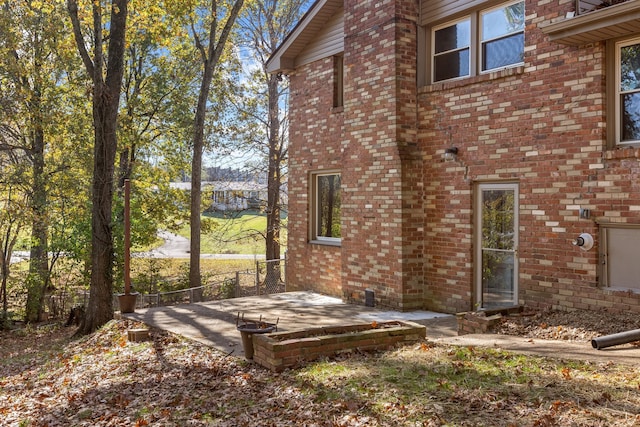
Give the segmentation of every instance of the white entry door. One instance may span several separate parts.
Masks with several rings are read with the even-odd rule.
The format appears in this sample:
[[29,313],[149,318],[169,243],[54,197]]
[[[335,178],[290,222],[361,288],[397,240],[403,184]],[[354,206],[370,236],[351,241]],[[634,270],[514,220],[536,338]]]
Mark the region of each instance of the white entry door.
[[475,267],[476,271],[476,306],[480,309],[488,309],[506,307],[517,305],[518,299],[518,183],[482,183],[478,187],[475,221],[476,239]]

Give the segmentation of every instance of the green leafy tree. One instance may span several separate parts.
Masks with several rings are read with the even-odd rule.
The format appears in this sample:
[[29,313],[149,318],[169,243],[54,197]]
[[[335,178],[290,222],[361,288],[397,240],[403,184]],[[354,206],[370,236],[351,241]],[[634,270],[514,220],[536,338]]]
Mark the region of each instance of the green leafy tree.
[[50,222],[48,207],[48,182],[51,170],[46,166],[46,156],[51,147],[61,108],[60,95],[63,90],[63,57],[60,42],[64,34],[64,25],[60,2],[0,1],[0,32],[3,36],[0,42],[0,73],[3,91],[7,97],[1,104],[4,132],[0,149],[12,151],[14,156],[26,165],[22,176],[23,186],[28,202],[28,208],[25,212],[31,223],[30,256],[29,274],[26,281],[28,290],[26,310],[26,320],[31,322],[39,320],[43,307],[45,292],[49,282],[48,245],[48,226]]
[[197,94],[194,87],[198,62],[192,50],[185,47],[186,40],[184,29],[179,25],[180,19],[172,19],[160,2],[135,1],[130,3],[130,18],[124,67],[123,90],[118,132],[118,188],[114,208],[115,222],[114,239],[118,264],[121,268],[124,251],[123,233],[124,211],[123,188],[125,180],[132,179],[131,210],[132,242],[139,245],[148,245],[155,239],[158,228],[175,229],[180,221],[186,219],[182,194],[170,188],[169,183],[177,174],[177,170],[184,170],[188,164],[184,160],[188,145],[191,113]]
[[20,184],[21,178],[16,176],[16,171],[20,169],[14,169],[12,163],[17,159],[0,152],[0,168],[2,177],[0,195],[0,299],[2,302],[2,313],[0,319],[0,330],[9,325],[8,298],[7,284],[10,273],[10,262],[13,252],[20,230],[24,224],[24,217],[20,212],[27,207],[27,202],[25,198],[25,194],[18,185],[18,191],[15,191],[16,186],[12,181],[17,180]]

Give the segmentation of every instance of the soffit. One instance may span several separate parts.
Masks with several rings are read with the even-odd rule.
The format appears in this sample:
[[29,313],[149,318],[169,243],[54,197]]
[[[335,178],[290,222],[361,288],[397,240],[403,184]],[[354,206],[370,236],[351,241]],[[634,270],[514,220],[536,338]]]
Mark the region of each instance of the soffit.
[[330,19],[343,5],[343,0],[317,0],[272,55],[267,62],[267,71],[271,73],[291,71],[295,68],[295,59],[323,28]]
[[572,45],[581,45],[640,33],[640,1],[634,0],[590,12],[547,25],[541,26],[541,30],[548,35],[550,40],[563,44]]

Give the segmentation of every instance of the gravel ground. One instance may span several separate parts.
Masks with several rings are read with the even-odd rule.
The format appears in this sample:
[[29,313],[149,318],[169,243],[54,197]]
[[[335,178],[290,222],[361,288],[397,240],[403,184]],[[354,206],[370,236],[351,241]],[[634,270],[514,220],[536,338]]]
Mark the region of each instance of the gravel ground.
[[496,332],[500,334],[514,335],[532,338],[588,342],[592,339],[597,337],[626,331],[634,329],[640,329],[640,315],[636,313],[612,313],[605,311],[560,311],[556,310],[540,311],[525,310],[522,314],[506,316]]

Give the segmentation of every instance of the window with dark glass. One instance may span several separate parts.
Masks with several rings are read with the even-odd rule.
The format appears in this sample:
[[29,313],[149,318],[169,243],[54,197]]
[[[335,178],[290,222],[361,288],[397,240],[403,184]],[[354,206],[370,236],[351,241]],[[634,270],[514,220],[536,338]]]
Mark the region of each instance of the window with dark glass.
[[471,41],[470,24],[470,20],[466,19],[434,30],[434,73],[434,81],[438,81],[467,76],[470,74],[470,45]]
[[619,143],[636,143],[640,142],[640,38],[618,43],[616,51],[617,53],[616,69],[617,77],[617,131]]
[[313,240],[338,242],[341,237],[341,175],[338,173],[318,173],[313,175],[314,183],[314,224]]
[[333,80],[333,107],[342,107],[344,102],[344,86],[343,82],[344,78],[344,58],[341,54],[333,57],[333,65],[334,73]]

